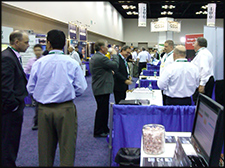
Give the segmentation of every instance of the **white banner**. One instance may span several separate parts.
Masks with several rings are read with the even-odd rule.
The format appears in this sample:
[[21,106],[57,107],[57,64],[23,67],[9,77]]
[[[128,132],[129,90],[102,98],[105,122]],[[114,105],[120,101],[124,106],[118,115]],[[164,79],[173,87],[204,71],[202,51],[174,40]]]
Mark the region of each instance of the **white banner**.
[[180,22],[174,21],[168,21],[167,24],[168,24],[167,29],[169,31],[180,32],[181,26],[180,27]]
[[216,3],[209,3],[208,6],[207,21],[207,26],[215,26],[215,22],[216,8]]
[[161,21],[155,21],[151,22],[151,32],[154,32],[167,31],[167,21],[165,20],[166,21],[163,20]]
[[138,17],[139,15],[138,20],[138,27],[146,27],[146,23],[147,11],[147,7],[145,3],[138,3],[138,8],[139,10]]
[[167,31],[180,32],[181,30],[181,26],[180,22],[174,21],[161,20],[159,21],[155,21],[151,22],[151,32],[156,32]]

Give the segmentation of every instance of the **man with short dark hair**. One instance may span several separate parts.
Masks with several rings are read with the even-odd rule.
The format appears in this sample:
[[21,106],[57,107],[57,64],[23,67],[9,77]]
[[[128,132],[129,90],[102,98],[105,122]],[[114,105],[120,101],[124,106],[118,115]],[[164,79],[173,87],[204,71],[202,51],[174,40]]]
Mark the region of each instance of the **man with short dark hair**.
[[22,31],[16,30],[10,34],[9,38],[10,40],[10,44],[8,48],[2,51],[1,56],[1,61],[2,69],[1,73],[2,91],[2,103],[1,110],[2,114],[1,119],[1,127],[2,131],[1,132],[2,136],[1,143],[1,159],[3,167],[16,167],[15,163],[17,156],[19,147],[23,117],[23,110],[25,106],[24,98],[28,95],[26,87],[27,81],[26,76],[22,68],[20,52],[25,52],[29,46],[29,39],[28,34]]
[[[92,76],[92,88],[95,99],[97,104],[97,108],[95,116],[94,129],[94,137],[105,137],[108,135],[109,131],[108,125],[109,105],[109,101],[110,95],[113,91],[114,83],[113,76],[113,72],[111,71],[116,71],[118,67],[118,59],[113,57],[112,60],[109,59],[104,55],[108,52],[107,43],[105,40],[99,40],[95,43],[95,47],[96,53],[91,57],[90,62],[90,69]],[[115,50],[113,53],[115,54]]]
[[140,54],[139,52],[137,58],[138,66],[138,70],[139,76],[142,71],[142,68],[146,68],[147,64],[147,62],[149,62],[151,58],[151,56],[148,51],[146,51],[145,47],[142,47],[141,50]]
[[115,71],[114,78],[114,84],[115,82],[114,89],[114,94],[115,102],[117,105],[120,101],[121,100],[125,100],[126,96],[126,92],[128,89],[128,85],[131,85],[132,83],[131,79],[133,79],[130,77],[129,68],[126,59],[129,55],[131,51],[131,48],[128,46],[126,45],[122,47],[119,54],[117,55],[116,55],[119,59],[119,68]]
[[57,143],[59,142],[60,156],[60,166],[74,166],[77,131],[77,113],[74,101],[76,97],[81,96],[87,87],[86,80],[80,67],[78,62],[63,53],[63,49],[66,41],[66,36],[61,30],[52,30],[47,33],[47,42],[46,47],[49,52],[48,55],[38,60],[33,64],[29,80],[27,86],[28,91],[39,104],[38,119],[38,143],[39,163],[39,167],[48,166],[52,167],[54,163],[55,153],[57,147]]
[[206,95],[211,98],[212,98],[212,94],[214,85],[213,63],[213,56],[210,51],[206,48],[207,46],[207,40],[203,37],[198,37],[194,44],[194,49],[196,53],[194,58],[191,62],[198,67],[199,71],[199,77],[200,79],[199,86],[196,90],[194,95],[193,96],[193,101],[196,103],[199,93],[202,93]]
[[[24,69],[24,71],[26,74],[30,74],[31,69],[34,62],[38,60],[38,59],[42,57],[43,49],[42,50],[42,46],[41,44],[37,44],[35,45],[34,45],[33,49],[35,56],[35,57],[30,58]],[[34,123],[33,128],[32,126],[32,130],[37,130],[38,128],[38,104],[32,97],[32,105],[34,106],[35,110],[35,114],[33,119]]]

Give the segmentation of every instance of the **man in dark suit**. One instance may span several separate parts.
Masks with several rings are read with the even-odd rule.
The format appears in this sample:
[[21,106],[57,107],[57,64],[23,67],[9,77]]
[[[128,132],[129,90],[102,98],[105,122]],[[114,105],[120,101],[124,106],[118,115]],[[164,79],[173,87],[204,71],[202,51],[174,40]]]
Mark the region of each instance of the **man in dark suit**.
[[[94,130],[94,137],[106,137],[109,132],[108,124],[109,104],[110,93],[114,92],[113,91],[114,83],[113,75],[113,71],[116,71],[118,67],[118,58],[116,57],[111,60],[108,59],[105,55],[105,53],[106,55],[108,50],[106,41],[102,40],[100,40],[95,43],[95,47],[96,53],[91,57],[90,62],[90,69],[92,76],[92,88],[95,99],[97,104],[97,108],[95,117]],[[111,54],[116,54],[116,50],[115,52]]]
[[131,49],[130,47],[125,45],[125,46],[122,47],[119,54],[117,56],[119,59],[119,68],[115,71],[114,78],[114,94],[115,102],[117,105],[120,101],[121,100],[125,100],[126,96],[126,92],[128,89],[128,85],[132,84],[131,78],[129,74],[129,70],[128,65],[126,59],[129,55],[131,51]]
[[23,110],[25,106],[24,99],[28,94],[26,88],[27,80],[20,61],[21,59],[19,52],[25,52],[29,46],[29,39],[28,35],[24,32],[20,31],[15,31],[10,34],[10,44],[8,48],[1,52],[2,70],[1,74],[2,86],[2,105],[1,109],[2,113],[2,155],[1,154],[2,162],[2,167],[14,167],[16,166],[15,162],[16,160],[19,147],[20,138],[21,134],[21,130],[23,119]]

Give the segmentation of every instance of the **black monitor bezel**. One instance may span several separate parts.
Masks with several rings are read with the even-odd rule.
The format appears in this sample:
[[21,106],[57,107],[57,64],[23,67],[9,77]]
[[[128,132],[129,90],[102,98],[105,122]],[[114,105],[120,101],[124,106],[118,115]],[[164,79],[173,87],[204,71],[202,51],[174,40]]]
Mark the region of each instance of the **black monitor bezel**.
[[[191,135],[191,140],[196,151],[199,154],[205,159],[209,167],[210,166],[217,166],[219,165],[219,161],[223,145],[224,123],[224,107],[212,99],[207,96],[200,93],[198,97],[197,103],[195,111],[195,115],[194,122]],[[211,109],[218,115],[215,129],[213,141],[211,149],[210,156],[208,156],[204,149],[200,144],[196,138],[195,135],[195,130],[196,122],[198,115],[198,111],[200,103],[201,102],[205,104],[205,105]]]

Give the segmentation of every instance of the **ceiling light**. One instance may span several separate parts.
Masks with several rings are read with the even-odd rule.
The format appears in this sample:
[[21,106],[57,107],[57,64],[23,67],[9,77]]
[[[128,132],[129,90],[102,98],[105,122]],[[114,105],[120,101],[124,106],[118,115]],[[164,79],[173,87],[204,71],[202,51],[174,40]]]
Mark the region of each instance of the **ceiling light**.
[[120,3],[124,3],[126,1],[117,1]]
[[132,15],[132,13],[133,12],[129,11],[125,13],[127,13],[127,15]]
[[169,9],[172,9],[176,7],[172,5],[169,5]]
[[135,9],[136,7],[137,6],[130,5],[129,8],[131,9]]
[[161,15],[166,15],[166,13],[168,12],[165,11],[161,12]]
[[207,9],[208,5],[204,5],[206,6],[203,6],[200,8]]
[[125,9],[129,9],[128,5],[122,5],[122,8]]
[[203,14],[207,14],[207,11],[204,11]]
[[138,15],[138,12],[134,11],[133,12],[134,15]]
[[167,9],[168,7],[168,5],[164,5],[163,7],[162,5],[162,8]]
[[170,11],[167,12],[168,15],[172,15],[174,13]]

